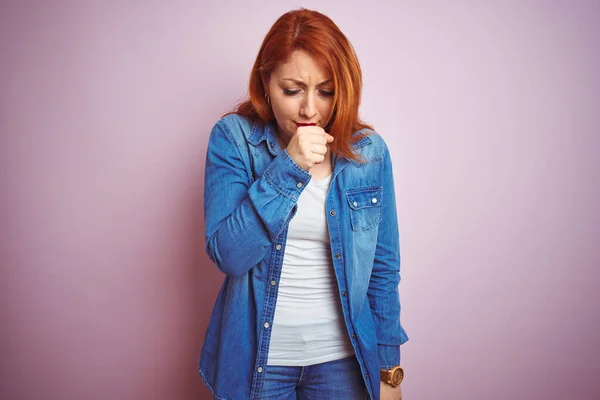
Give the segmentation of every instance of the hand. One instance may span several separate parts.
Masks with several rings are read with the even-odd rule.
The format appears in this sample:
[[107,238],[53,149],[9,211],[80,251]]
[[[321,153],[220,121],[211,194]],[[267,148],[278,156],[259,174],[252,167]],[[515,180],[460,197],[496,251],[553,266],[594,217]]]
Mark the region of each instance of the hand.
[[401,386],[394,387],[384,382],[380,382],[380,400],[402,400],[402,393]]
[[297,129],[296,133],[292,138],[287,146],[287,151],[291,158],[303,169],[307,171],[314,165],[323,162],[328,149],[327,144],[331,143],[334,139],[331,135],[325,132],[322,127],[314,126],[302,126]]

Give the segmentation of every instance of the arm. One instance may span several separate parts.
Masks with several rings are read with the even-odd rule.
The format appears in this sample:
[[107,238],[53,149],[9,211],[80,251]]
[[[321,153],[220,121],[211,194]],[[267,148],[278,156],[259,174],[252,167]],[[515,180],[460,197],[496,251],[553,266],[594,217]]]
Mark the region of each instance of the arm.
[[400,306],[398,286],[400,282],[400,263],[399,240],[395,194],[391,160],[389,152],[386,146],[383,163],[382,174],[383,197],[381,209],[382,218],[378,228],[378,239],[372,272],[368,290],[368,297],[374,320],[378,345],[378,352],[381,369],[387,369],[400,364],[400,345],[409,339],[400,324]]
[[299,167],[290,157],[286,151],[281,152],[265,170],[262,176],[251,184],[248,177],[247,168],[240,153],[247,150],[245,143],[237,143],[225,122],[221,120],[214,127],[210,136],[206,159],[204,205],[206,249],[208,255],[222,272],[235,277],[240,277],[262,260],[270,247],[294,215],[297,199],[310,179],[310,175]]

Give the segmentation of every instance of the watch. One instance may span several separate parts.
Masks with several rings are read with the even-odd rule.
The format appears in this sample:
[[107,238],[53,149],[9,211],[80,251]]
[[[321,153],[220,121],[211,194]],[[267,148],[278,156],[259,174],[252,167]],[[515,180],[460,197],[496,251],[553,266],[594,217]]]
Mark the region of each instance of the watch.
[[399,386],[403,380],[404,374],[403,368],[399,366],[392,367],[394,368],[384,370],[380,370],[380,377],[381,381],[386,383],[394,387]]

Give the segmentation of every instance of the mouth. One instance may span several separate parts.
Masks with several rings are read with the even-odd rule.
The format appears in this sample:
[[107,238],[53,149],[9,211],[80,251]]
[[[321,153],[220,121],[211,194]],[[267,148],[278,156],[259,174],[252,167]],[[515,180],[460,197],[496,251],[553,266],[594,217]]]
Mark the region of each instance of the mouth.
[[316,126],[318,124],[314,123],[300,123],[296,122],[294,123],[298,126],[296,127],[312,126]]

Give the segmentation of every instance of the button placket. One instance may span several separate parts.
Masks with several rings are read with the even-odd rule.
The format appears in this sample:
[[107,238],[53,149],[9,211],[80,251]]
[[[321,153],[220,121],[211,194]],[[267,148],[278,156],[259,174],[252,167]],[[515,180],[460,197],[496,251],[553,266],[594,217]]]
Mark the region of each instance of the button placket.
[[[274,246],[277,251],[271,261],[270,266],[272,270],[267,280],[266,293],[264,308],[264,316],[266,320],[263,320],[263,328],[259,335],[258,342],[257,357],[255,363],[255,380],[253,380],[251,391],[251,397],[255,398],[259,387],[262,387],[262,382],[264,378],[262,373],[264,369],[263,365],[266,365],[267,360],[266,353],[268,350],[268,338],[271,334],[271,327],[270,320],[272,320],[274,313],[277,281],[279,281],[283,259],[283,255],[281,251],[283,248],[283,243],[279,243]],[[282,239],[287,237],[287,228],[283,233]]]

